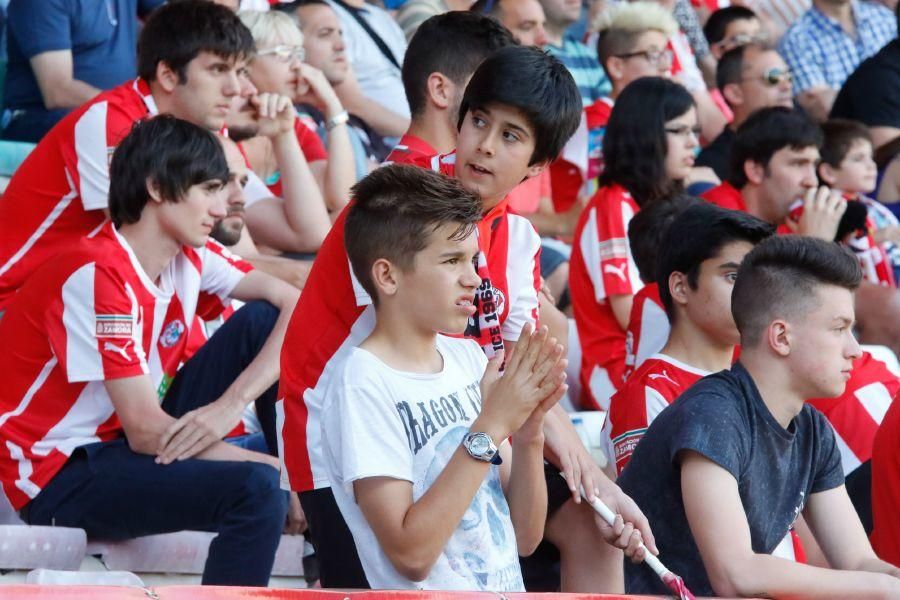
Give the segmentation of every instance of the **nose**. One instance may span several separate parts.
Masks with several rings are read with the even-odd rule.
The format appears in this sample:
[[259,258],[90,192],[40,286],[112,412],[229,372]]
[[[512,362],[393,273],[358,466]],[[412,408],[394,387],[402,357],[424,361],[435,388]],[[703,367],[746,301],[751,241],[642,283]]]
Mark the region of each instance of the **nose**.
[[861,355],[861,348],[855,336],[852,331],[848,333],[849,339],[846,356],[854,360],[858,359]]
[[333,44],[333,50],[337,52],[341,52],[345,50],[345,43],[343,39],[342,35],[336,35],[335,40]]
[[468,267],[465,272],[461,284],[468,289],[474,290],[481,285],[482,280],[478,274],[474,262],[470,262]]
[[246,201],[243,190],[239,182],[235,180],[236,181],[230,181],[226,187],[227,193],[227,204],[229,211],[238,212],[243,211]]
[[240,95],[240,97],[245,98],[251,97],[257,95],[258,91],[256,87],[252,82],[248,74],[237,74],[235,80],[236,91],[234,95]]
[[494,133],[489,130],[484,132],[479,141],[478,146],[478,151],[487,156],[493,156],[495,151],[495,146]]
[[548,40],[546,32],[542,25],[538,25],[536,29],[535,40],[535,45],[539,47],[543,47],[547,44]]
[[215,194],[210,204],[209,215],[217,219],[223,219],[227,214],[227,205],[228,187],[225,186]]
[[810,165],[809,167],[804,170],[803,177],[802,181],[800,182],[802,187],[807,188],[812,188],[818,186],[818,179],[814,165]]

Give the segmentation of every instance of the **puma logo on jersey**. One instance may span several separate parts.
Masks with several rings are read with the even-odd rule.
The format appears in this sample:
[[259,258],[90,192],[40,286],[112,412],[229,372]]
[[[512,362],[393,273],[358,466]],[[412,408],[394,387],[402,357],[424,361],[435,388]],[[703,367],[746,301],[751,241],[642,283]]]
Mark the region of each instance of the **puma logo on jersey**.
[[122,356],[126,360],[131,360],[127,353],[127,347],[132,343],[131,339],[122,346],[118,346],[110,342],[104,342],[103,350],[116,353]]
[[625,272],[627,267],[627,265],[616,266],[611,264],[605,264],[602,272],[615,275],[623,281],[627,281]]
[[676,386],[680,386],[677,382],[670,377],[668,375],[665,369],[661,373],[657,373],[648,375],[648,379],[652,380],[661,379],[667,380]]

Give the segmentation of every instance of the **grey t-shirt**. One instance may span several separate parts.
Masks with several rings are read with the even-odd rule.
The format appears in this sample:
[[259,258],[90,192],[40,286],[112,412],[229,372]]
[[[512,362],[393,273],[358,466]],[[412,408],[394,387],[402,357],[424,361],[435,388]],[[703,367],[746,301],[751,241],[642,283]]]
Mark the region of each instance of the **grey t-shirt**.
[[[771,553],[787,533],[811,494],[832,489],[844,483],[839,451],[831,428],[822,414],[807,404],[786,430],[778,423],[765,405],[750,374],[738,363],[730,370],[707,376],[694,385],[654,420],[618,481],[624,492],[630,495],[646,514],[654,533],[662,562],[682,578],[695,595],[714,595],[686,518],[681,491],[679,455],[680,450],[692,450],[720,465],[735,477],[750,529],[753,551],[759,553]],[[667,590],[650,568],[625,561],[626,594],[665,594]],[[719,534],[728,537],[728,530]]]

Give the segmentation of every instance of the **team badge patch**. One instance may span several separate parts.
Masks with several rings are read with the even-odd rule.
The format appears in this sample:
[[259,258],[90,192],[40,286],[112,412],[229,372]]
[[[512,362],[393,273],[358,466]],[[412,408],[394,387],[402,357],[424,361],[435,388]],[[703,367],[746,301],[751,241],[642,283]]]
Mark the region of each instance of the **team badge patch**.
[[161,335],[159,341],[160,345],[166,348],[174,346],[178,341],[184,332],[185,330],[185,325],[179,320],[175,320],[167,325]]
[[99,338],[131,338],[133,334],[133,324],[134,320],[132,315],[120,315],[112,314],[110,315],[96,315],[96,320],[95,335]]

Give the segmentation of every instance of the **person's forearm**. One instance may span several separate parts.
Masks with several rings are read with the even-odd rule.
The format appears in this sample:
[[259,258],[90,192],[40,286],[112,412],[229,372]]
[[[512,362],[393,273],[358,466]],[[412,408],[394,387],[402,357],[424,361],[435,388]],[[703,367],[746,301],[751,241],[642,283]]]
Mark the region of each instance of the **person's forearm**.
[[516,439],[514,434],[512,441],[511,471],[507,491],[507,500],[516,537],[518,551],[521,556],[527,556],[533,553],[542,539],[547,513],[547,490],[543,464],[543,436],[524,441]]
[[45,89],[41,88],[42,97],[45,107],[49,110],[75,108],[89,101],[99,94],[101,90],[77,79],[71,79],[67,81],[55,81]]
[[[345,123],[336,126],[327,132],[327,146],[328,154],[324,182],[324,192],[328,209],[335,218],[350,199],[350,190],[356,181],[356,172],[352,146],[349,134],[349,124]],[[330,119],[344,110],[341,104],[336,102],[336,106],[326,111],[326,119]]]
[[872,573],[881,573],[889,575],[895,578],[900,578],[900,568],[893,565],[874,556],[862,560],[857,566],[855,570]]
[[712,141],[723,131],[727,124],[727,120],[724,115],[715,104],[706,87],[692,92],[697,108],[697,115],[703,138],[708,141]]
[[281,173],[285,216],[287,224],[299,237],[303,237],[314,247],[318,247],[329,231],[331,224],[320,190],[303,155],[293,129],[275,136],[272,140],[273,150]]
[[245,258],[254,268],[273,276],[295,287],[299,290],[302,290],[305,284],[312,266],[312,261],[291,259],[278,256],[272,256],[259,254],[249,258]]
[[376,102],[361,95],[354,94],[347,96],[341,96],[341,100],[345,108],[352,114],[360,118],[370,127],[380,135],[398,137],[403,135],[409,127],[409,119],[392,111]]
[[853,598],[858,599],[895,597],[900,591],[900,580],[885,574],[857,571],[848,571],[819,568],[764,554],[752,554],[745,560],[729,562],[726,572],[717,576],[710,571],[710,580],[717,595],[733,597],[776,597],[831,599]]
[[267,389],[278,380],[280,373],[280,353],[284,339],[286,330],[299,294],[295,293],[286,293],[274,303],[280,312],[272,331],[255,358],[234,381],[217,401],[242,409],[258,398]]
[[824,85],[820,85],[808,89],[796,95],[796,100],[805,111],[816,121],[820,123],[827,120],[838,91]]
[[232,444],[222,441],[213,444],[203,451],[196,455],[197,459],[217,461],[225,461],[256,462],[269,465],[276,469],[281,469],[278,458],[265,454],[248,450]]
[[570,237],[574,230],[570,221],[566,218],[564,214],[557,213],[547,214],[538,212],[526,215],[526,217],[542,237]]

